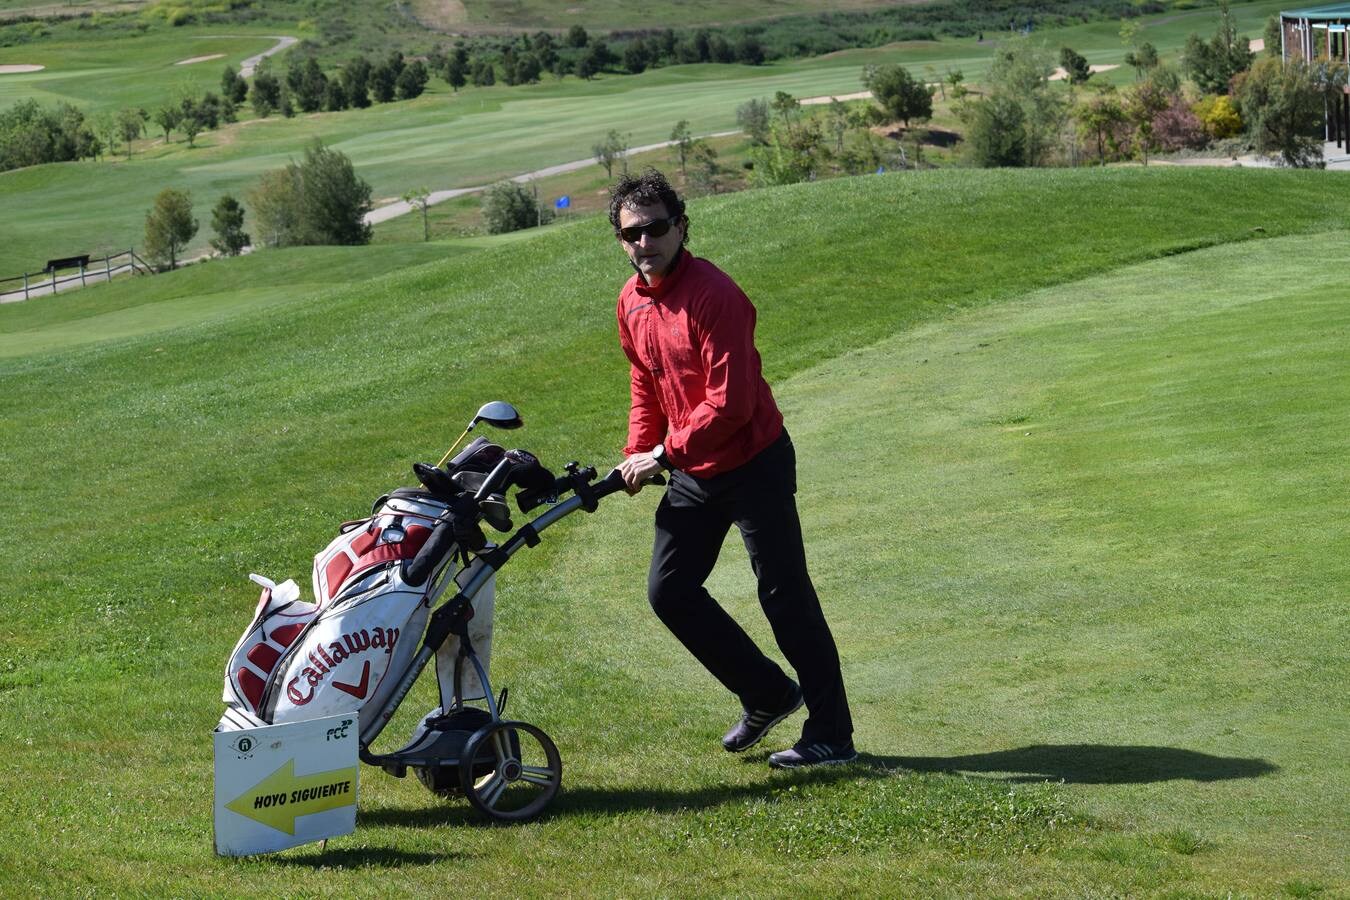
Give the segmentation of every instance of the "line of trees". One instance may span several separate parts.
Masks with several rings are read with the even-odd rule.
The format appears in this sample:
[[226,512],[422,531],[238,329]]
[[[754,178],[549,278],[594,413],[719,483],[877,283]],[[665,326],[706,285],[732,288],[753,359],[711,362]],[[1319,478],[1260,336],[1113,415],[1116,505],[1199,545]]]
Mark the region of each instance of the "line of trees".
[[[373,231],[364,218],[371,208],[371,186],[357,175],[348,156],[317,141],[308,146],[301,160],[264,174],[248,195],[260,248],[302,245],[356,245],[369,243]],[[189,192],[167,187],[157,195],[146,217],[143,248],[149,260],[162,267],[175,269],[179,256],[198,231]],[[236,256],[254,244],[252,235],[244,230],[245,209],[236,198],[228,194],[221,196],[212,212],[212,247],[223,256]]]

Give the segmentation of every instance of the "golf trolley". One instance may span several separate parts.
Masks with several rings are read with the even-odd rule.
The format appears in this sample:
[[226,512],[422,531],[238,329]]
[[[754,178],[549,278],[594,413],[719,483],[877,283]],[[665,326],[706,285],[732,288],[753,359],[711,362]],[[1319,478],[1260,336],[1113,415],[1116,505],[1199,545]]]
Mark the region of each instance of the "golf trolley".
[[[541,814],[561,786],[562,762],[553,740],[536,725],[504,718],[507,690],[494,695],[488,674],[496,573],[520,548],[538,545],[540,532],[579,509],[594,512],[600,499],[625,487],[617,469],[597,482],[595,469],[571,462],[557,478],[525,450],[507,450],[479,436],[451,459],[455,447],[480,421],[502,429],[523,424],[513,405],[496,400],[483,406],[438,465],[414,464],[419,487],[396,489],[375,501],[370,516],[343,524],[336,539],[314,558],[314,603],[303,602],[296,584],[251,576],[263,589],[253,620],[233,651],[226,668],[223,698],[227,706],[216,731],[269,735],[267,727],[325,719],[327,742],[347,738],[348,725],[356,722],[358,759],[400,778],[410,769],[428,789],[440,795],[462,794],[476,810],[494,821],[521,822]],[[371,748],[434,657],[441,703],[423,717],[402,749],[381,753]],[[251,794],[225,805],[241,814],[261,819],[259,808],[287,802],[287,789],[268,793],[282,773],[280,767]],[[348,789],[329,785],[290,791],[291,809],[301,815],[331,793]],[[522,514],[548,503],[549,509],[513,531],[506,496],[512,487]],[[251,754],[258,741],[240,737],[228,745],[241,760]],[[511,535],[499,545],[488,542],[481,524]],[[354,790],[348,799],[354,824]]]

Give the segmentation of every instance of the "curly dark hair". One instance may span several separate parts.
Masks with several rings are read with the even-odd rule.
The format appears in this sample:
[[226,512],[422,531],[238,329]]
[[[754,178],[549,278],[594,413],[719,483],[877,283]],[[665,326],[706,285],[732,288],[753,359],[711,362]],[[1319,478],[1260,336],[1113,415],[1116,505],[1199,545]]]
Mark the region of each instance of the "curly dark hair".
[[624,206],[632,209],[662,203],[671,217],[681,217],[685,225],[683,244],[688,241],[688,222],[685,212],[685,204],[661,172],[649,166],[639,176],[625,175],[611,188],[609,210],[610,221],[617,233],[619,227],[620,211]]

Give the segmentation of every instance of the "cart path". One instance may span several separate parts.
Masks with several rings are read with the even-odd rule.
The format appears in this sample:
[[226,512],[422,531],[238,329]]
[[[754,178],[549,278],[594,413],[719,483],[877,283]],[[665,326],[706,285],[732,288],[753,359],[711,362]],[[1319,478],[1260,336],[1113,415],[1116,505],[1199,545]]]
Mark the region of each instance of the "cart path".
[[[509,181],[523,184],[541,178],[580,170],[592,165],[598,165],[592,157],[557,165],[510,177]],[[372,225],[390,220],[414,211],[414,205],[402,200],[398,200],[374,209],[365,216],[365,222]],[[427,200],[429,206],[457,197],[486,190],[490,185],[475,186],[437,191],[430,193]],[[675,145],[675,141],[668,140],[661,142],[629,148],[624,155],[628,156]],[[721,137],[735,135],[740,131],[727,131],[701,136],[706,137]]]
[[245,59],[241,64],[239,75],[244,78],[253,76],[258,65],[266,58],[276,54],[298,43],[298,37],[277,35],[272,37],[279,43],[260,53]]

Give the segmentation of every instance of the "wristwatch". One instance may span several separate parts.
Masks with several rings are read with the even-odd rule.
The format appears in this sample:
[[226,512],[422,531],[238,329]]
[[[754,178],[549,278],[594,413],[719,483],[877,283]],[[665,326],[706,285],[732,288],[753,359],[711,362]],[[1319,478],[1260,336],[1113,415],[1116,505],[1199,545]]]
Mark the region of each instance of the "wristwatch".
[[656,444],[651,451],[651,457],[661,465],[661,467],[668,471],[675,471],[673,466],[670,462],[664,444]]

